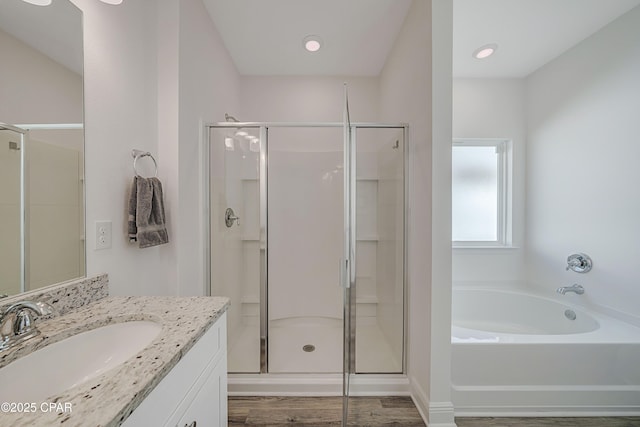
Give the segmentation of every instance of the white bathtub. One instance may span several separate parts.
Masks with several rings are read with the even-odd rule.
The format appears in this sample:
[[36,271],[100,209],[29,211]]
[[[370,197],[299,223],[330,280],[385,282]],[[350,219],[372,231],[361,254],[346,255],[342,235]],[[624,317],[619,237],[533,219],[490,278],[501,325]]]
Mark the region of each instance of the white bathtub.
[[452,367],[453,399],[457,416],[490,415],[640,415],[640,328],[610,317],[565,302],[574,301],[581,297],[571,294],[555,299],[529,293],[494,289],[454,288],[452,312]]

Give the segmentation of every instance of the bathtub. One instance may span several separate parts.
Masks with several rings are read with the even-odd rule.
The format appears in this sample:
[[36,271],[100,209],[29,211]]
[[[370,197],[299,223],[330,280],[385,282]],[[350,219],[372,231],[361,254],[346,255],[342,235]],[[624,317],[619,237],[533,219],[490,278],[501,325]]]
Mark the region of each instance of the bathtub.
[[640,415],[640,328],[617,319],[570,303],[581,298],[573,294],[551,298],[527,292],[499,289],[480,289],[476,287],[454,287],[452,310],[452,397],[458,416],[625,415]]

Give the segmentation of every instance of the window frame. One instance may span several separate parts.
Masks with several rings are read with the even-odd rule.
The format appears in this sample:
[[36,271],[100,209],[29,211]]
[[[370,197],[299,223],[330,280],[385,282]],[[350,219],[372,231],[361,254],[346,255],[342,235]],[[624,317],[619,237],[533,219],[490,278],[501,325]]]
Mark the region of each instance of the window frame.
[[452,150],[454,146],[477,147],[495,147],[498,156],[497,163],[497,200],[497,240],[472,241],[457,241],[452,239],[452,248],[512,248],[512,198],[511,194],[512,182],[512,140],[504,138],[454,138],[452,141]]

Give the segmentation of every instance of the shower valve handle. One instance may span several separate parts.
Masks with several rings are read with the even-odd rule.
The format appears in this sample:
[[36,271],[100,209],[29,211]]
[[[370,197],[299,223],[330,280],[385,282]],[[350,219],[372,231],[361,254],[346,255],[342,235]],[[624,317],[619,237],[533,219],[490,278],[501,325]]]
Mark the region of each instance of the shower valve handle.
[[225,224],[228,228],[232,227],[232,226],[235,220],[237,226],[241,225],[240,224],[239,219],[240,221],[240,217],[236,216],[232,208],[227,208],[225,212]]

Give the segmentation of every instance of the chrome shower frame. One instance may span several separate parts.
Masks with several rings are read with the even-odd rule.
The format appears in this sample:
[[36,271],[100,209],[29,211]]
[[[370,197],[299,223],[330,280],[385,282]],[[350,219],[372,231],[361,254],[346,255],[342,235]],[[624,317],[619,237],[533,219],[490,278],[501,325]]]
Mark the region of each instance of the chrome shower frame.
[[[211,130],[218,128],[260,128],[259,174],[260,180],[259,190],[260,206],[259,220],[260,224],[260,343],[260,375],[267,374],[269,370],[268,351],[269,340],[268,321],[268,285],[267,278],[268,272],[267,223],[268,219],[267,212],[268,197],[267,192],[268,150],[268,129],[273,128],[340,128],[345,125],[341,122],[246,122],[227,121],[204,123],[202,143],[203,191],[204,222],[203,227],[205,233],[204,246],[204,295],[211,295],[211,271],[210,267],[211,239],[210,157]],[[402,375],[406,375],[407,370],[408,284],[407,280],[408,264],[409,179],[410,174],[409,151],[409,125],[404,123],[351,122],[350,127],[353,136],[358,128],[390,128],[403,129],[403,185],[404,191],[403,270],[403,324]],[[345,164],[345,174],[347,167],[354,167],[355,163],[355,157],[351,166]],[[355,232],[355,217],[353,223],[353,232]],[[355,197],[354,191],[350,197]]]

